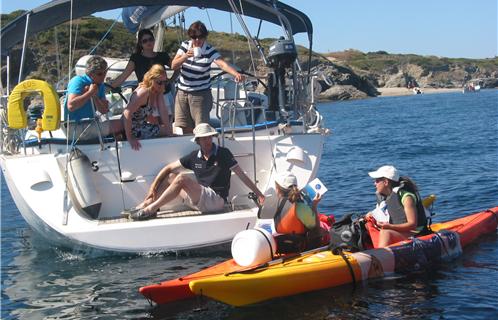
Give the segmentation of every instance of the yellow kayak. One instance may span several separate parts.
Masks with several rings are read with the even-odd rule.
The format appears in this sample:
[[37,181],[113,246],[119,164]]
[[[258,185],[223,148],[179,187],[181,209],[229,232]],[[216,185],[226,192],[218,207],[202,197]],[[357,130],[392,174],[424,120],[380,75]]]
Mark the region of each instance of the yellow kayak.
[[496,230],[498,218],[498,206],[466,217],[443,223],[433,224],[432,228],[436,233],[421,237],[414,240],[404,241],[386,248],[374,249],[361,252],[336,255],[329,251],[311,253],[282,263],[256,267],[198,280],[194,280],[189,283],[189,287],[195,294],[205,296],[235,306],[247,305],[274,298],[337,286],[345,284],[384,276],[389,274],[419,270],[432,264],[453,259],[462,254],[462,247],[473,241],[482,234],[492,232]]

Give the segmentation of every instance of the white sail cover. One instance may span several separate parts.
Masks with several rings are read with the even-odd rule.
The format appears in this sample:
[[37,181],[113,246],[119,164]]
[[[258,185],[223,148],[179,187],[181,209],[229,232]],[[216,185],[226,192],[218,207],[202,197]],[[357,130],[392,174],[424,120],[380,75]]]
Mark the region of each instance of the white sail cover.
[[133,7],[129,7],[123,8],[122,13],[122,19],[125,26],[130,32],[134,33],[138,31],[139,29],[150,28],[157,24],[157,23],[183,11],[189,7],[187,6],[149,6],[151,7],[143,6],[135,6]]

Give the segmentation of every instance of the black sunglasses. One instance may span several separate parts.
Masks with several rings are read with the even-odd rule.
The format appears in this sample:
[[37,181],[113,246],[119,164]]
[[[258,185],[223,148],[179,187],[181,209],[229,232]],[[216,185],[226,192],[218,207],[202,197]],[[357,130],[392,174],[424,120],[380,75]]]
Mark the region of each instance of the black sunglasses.
[[148,42],[153,42],[156,40],[152,37],[146,37],[148,38],[143,38],[141,41],[142,44],[144,44]]
[[203,37],[201,36],[192,36],[191,39],[196,40],[203,39]]
[[155,80],[156,84],[161,85],[168,83],[167,82],[167,80]]

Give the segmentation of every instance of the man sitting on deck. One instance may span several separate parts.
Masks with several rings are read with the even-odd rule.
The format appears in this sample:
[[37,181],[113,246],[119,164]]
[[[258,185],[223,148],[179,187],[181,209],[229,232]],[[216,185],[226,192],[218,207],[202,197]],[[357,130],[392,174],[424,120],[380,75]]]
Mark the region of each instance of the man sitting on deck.
[[[196,150],[176,161],[169,164],[162,169],[154,180],[144,201],[133,210],[130,216],[135,220],[143,220],[156,217],[159,208],[174,199],[179,195],[183,198],[186,204],[193,208],[202,212],[215,212],[223,209],[228,197],[230,185],[231,171],[235,172],[245,185],[257,195],[260,205],[264,200],[264,196],[258,188],[241,169],[230,150],[213,143],[212,138],[219,133],[207,123],[199,123],[193,131],[196,143],[200,146],[200,150]],[[190,178],[184,173],[178,172],[183,168],[193,170],[197,181]]]

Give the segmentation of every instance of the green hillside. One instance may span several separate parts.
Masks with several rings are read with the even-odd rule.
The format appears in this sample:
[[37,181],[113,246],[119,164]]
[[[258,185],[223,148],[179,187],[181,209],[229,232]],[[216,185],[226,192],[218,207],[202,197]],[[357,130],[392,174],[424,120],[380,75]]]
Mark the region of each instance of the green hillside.
[[[114,21],[91,16],[75,20],[73,24],[73,51],[72,67],[80,57],[91,53],[100,55],[115,58],[128,58],[134,50],[135,42],[135,35],[126,30],[123,24],[119,22],[113,25]],[[25,76],[42,78],[55,83],[59,74],[67,74],[68,70],[69,36],[69,22],[47,31],[40,33],[28,40],[28,50],[25,63]],[[248,52],[248,44],[245,36],[238,34],[231,34],[223,32],[210,32],[209,41],[214,46],[230,61],[233,55],[238,65],[242,68],[248,68],[250,64],[250,56]],[[163,44],[163,50],[174,56],[185,33],[178,28],[168,28],[165,33]],[[17,45],[13,50],[11,57],[11,82],[18,77],[15,73],[19,67],[21,46]],[[22,13],[22,11],[18,11],[1,16],[2,24],[6,24]],[[263,39],[260,43],[267,48],[273,39]],[[106,38],[101,39],[109,30],[113,26]],[[259,58],[257,52],[253,49],[254,57]],[[2,71],[2,80],[5,81],[5,75]],[[1,65],[6,65],[4,60]]]
[[[355,50],[348,50],[342,52],[322,53],[329,61],[338,66],[344,66],[376,87],[394,87],[405,86],[407,81],[416,81],[420,86],[437,87],[458,87],[473,79],[486,79],[488,87],[498,86],[498,57],[490,59],[459,59],[409,54],[392,54],[382,51],[365,53]],[[114,21],[95,17],[86,17],[73,22],[73,40],[74,54],[71,63],[72,68],[81,56],[90,54],[92,49],[102,41],[92,53],[115,58],[128,58],[134,50],[135,35],[128,32],[120,22],[114,24]],[[38,77],[54,83],[68,73],[69,24],[67,23],[38,34],[29,40],[25,66],[24,77]],[[210,32],[209,41],[230,61],[233,57],[239,67],[247,70],[251,63],[246,36],[238,34],[230,34],[223,32]],[[177,28],[167,28],[162,49],[173,57],[185,32]],[[15,83],[19,67],[21,46],[20,45],[13,49],[11,56],[11,83]],[[16,11],[9,14],[1,14],[1,21],[3,26],[24,12]],[[261,43],[266,51],[274,39],[262,39]],[[2,59],[2,83],[6,81],[5,63]],[[302,59],[306,59],[306,48],[298,47]],[[315,57],[311,65],[315,66],[325,61]],[[260,57],[253,47],[253,57]],[[106,39],[101,39],[111,29]],[[257,65],[261,65],[262,61],[256,60]]]

